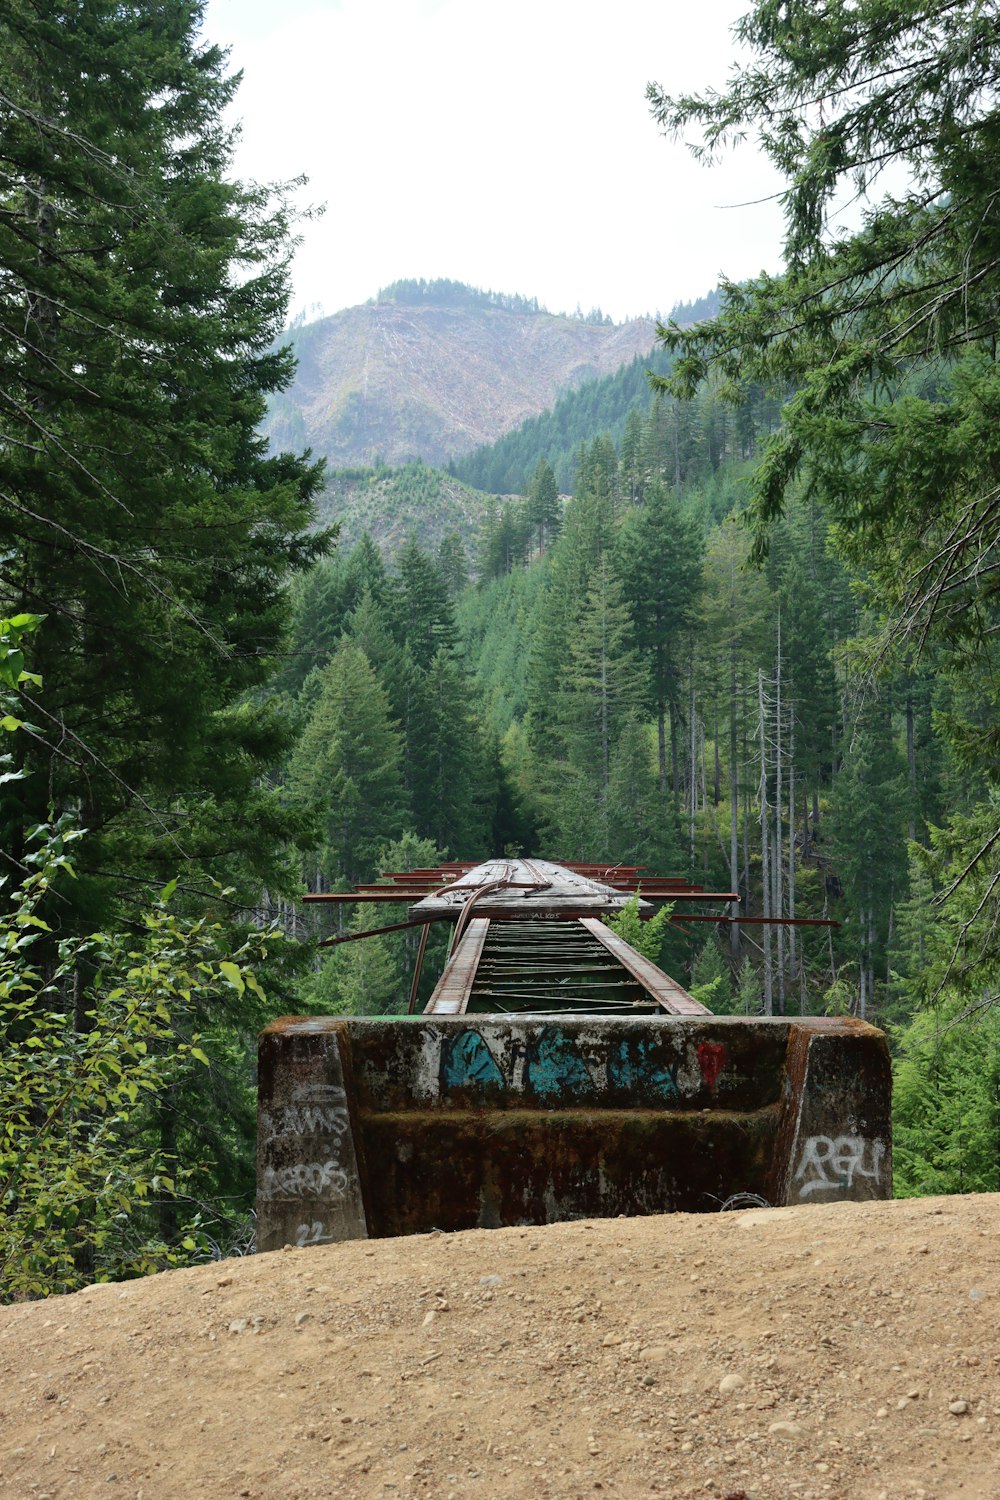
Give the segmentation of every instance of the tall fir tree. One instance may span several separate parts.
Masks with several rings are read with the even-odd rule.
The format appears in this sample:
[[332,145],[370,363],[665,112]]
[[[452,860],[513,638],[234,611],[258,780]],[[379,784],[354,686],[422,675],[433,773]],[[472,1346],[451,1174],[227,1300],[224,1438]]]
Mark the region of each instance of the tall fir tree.
[[0,842],[16,860],[23,851],[21,828],[44,819],[49,803],[73,808],[91,833],[79,856],[80,878],[64,896],[63,921],[91,923],[150,883],[203,870],[238,882],[248,898],[262,878],[281,883],[281,808],[260,780],[286,735],[281,715],[264,704],[244,713],[239,700],[265,680],[282,640],[285,580],[324,549],[323,536],[306,534],[320,470],[288,455],[269,455],[257,430],[268,396],[291,378],[289,357],[276,349],[287,301],[289,214],[282,196],[231,181],[232,137],[224,121],[239,79],[226,76],[223,52],[198,40],[201,6],[188,0],[136,4],[114,0],[26,0],[1,12],[0,169],[0,412],[0,611],[45,614],[36,660],[46,689],[35,710],[43,732],[24,748],[25,779],[9,790]]
[[344,641],[322,672],[321,691],[289,764],[288,790],[295,803],[312,803],[322,809],[324,837],[318,860],[325,879],[334,887],[371,876],[378,848],[403,830],[405,804],[400,734],[390,715],[389,698],[363,651],[354,642]]
[[546,458],[540,458],[528,487],[525,509],[525,519],[534,529],[537,539],[539,554],[543,551],[547,540],[551,542],[558,532],[561,519],[561,513],[558,490],[554,473]]
[[905,830],[906,798],[905,765],[892,737],[891,725],[885,710],[869,706],[849,728],[844,762],[832,792],[832,846],[846,901],[845,928],[853,939],[858,973],[857,1009],[863,1019],[872,1008],[877,971],[880,979],[884,970],[888,922],[894,901],[904,898],[906,873]]
[[698,528],[679,508],[660,483],[650,485],[644,507],[629,514],[616,539],[616,560],[633,620],[636,639],[648,668],[650,699],[655,710],[658,732],[658,761],[661,790],[666,792],[668,775],[667,727],[669,714],[673,791],[677,798],[678,766],[677,726],[681,716],[682,678],[686,635],[696,615],[701,584],[703,544]]
[[[559,729],[567,762],[584,780],[587,798],[599,809],[595,835],[602,841],[608,840],[607,803],[613,753],[626,724],[641,708],[644,686],[642,669],[621,585],[606,554],[597,564],[578,614],[570,645],[569,659],[558,701]],[[601,849],[595,848],[591,857],[601,858]]]

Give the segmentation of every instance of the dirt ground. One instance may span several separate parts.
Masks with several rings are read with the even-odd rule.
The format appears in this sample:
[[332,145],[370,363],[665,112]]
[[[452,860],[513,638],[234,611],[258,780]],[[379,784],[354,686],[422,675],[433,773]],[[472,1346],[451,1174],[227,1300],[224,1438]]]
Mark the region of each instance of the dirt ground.
[[142,1500],[335,1497],[501,1500],[662,1495],[684,1499],[1000,1500],[1000,1195],[863,1205],[837,1204],[700,1216],[679,1215],[341,1244],[233,1260],[0,1311],[0,1494],[6,1500]]

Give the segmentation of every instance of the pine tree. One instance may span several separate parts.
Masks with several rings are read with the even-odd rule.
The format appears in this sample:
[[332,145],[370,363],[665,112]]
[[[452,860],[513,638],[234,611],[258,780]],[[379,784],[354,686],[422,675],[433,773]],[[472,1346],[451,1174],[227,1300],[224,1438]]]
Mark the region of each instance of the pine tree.
[[91,834],[81,854],[81,879],[64,898],[64,922],[76,903],[89,907],[78,921],[96,922],[110,903],[200,865],[253,891],[262,876],[281,882],[282,809],[260,780],[287,735],[280,714],[263,705],[244,713],[239,700],[264,681],[281,642],[287,577],[323,550],[323,537],[305,535],[320,471],[288,455],[269,456],[257,430],[268,395],[289,382],[289,357],[275,350],[288,296],[288,213],[282,198],[230,181],[231,135],[222,122],[239,80],[224,76],[224,53],[197,40],[200,6],[184,1],[58,3],[4,6],[0,19],[2,161],[0,165],[0,381],[4,427],[0,446],[0,611],[45,614],[37,664],[46,684],[36,712],[46,734],[30,744],[0,842],[17,859],[24,825],[45,820],[48,802],[75,807]]
[[[680,713],[683,638],[695,618],[700,590],[703,544],[697,528],[667,496],[662,484],[649,486],[645,507],[628,515],[616,540],[615,556],[635,628],[635,637],[648,665],[650,698],[655,709],[658,731],[658,758],[661,792],[667,791],[667,716],[669,707],[671,731],[675,735]],[[678,764],[676,738],[672,746],[672,765]]]
[[613,752],[606,799],[606,836],[599,857],[628,864],[637,864],[655,873],[670,874],[683,868],[687,861],[682,854],[675,810],[659,791],[649,727],[632,713],[623,725]]
[[[324,1015],[376,1015],[401,1011],[403,995],[403,978],[397,957],[398,942],[394,945],[391,937],[371,936],[344,943],[321,955],[315,970],[302,984],[299,994],[304,1012]],[[349,933],[360,934],[367,931],[372,923],[372,908],[360,907],[349,925]]]
[[376,851],[384,842],[402,831],[404,801],[399,730],[390,718],[389,699],[362,650],[351,642],[343,643],[323,670],[321,692],[290,762],[287,787],[294,801],[318,804],[324,814],[324,843],[320,853],[320,866],[331,885],[364,879],[373,872]]
[[409,647],[415,659],[426,672],[438,650],[454,651],[457,639],[453,604],[441,575],[433,560],[412,538],[402,549],[397,560],[398,571],[391,588],[393,628],[398,639]]
[[838,875],[843,885],[847,908],[844,927],[853,937],[859,971],[858,1014],[864,1019],[875,1000],[876,969],[882,969],[887,934],[886,926],[892,901],[904,896],[906,869],[904,837],[906,796],[904,765],[892,737],[887,714],[870,708],[853,727],[845,741],[845,758],[832,792],[832,844]]
[[558,490],[554,473],[547,460],[543,457],[539,461],[529,485],[526,499],[525,518],[537,533],[539,554],[543,551],[546,539],[551,541],[558,532],[561,516]]
[[448,852],[452,858],[475,857],[487,853],[488,809],[492,809],[496,789],[489,775],[489,765],[481,739],[469,679],[461,667],[443,649],[434,656],[425,680],[427,711],[425,726],[426,740],[414,750],[421,766],[415,782],[412,805],[417,832]]
[[[674,98],[650,84],[653,115],[669,131],[695,133],[695,149],[709,155],[719,146],[755,133],[785,179],[786,272],[724,287],[724,313],[715,321],[690,330],[664,329],[664,344],[678,356],[670,389],[692,397],[709,375],[735,396],[757,384],[773,398],[791,392],[753,474],[749,507],[760,556],[801,482],[834,521],[835,546],[857,569],[882,615],[878,660],[932,643],[939,667],[977,679],[972,723],[948,726],[956,747],[976,745],[973,758],[996,787],[1000,748],[993,656],[1000,581],[996,566],[1000,307],[994,294],[1000,235],[993,194],[1000,167],[1000,31],[993,8],[971,0],[930,7],[873,0],[834,6],[786,5],[757,0],[738,27],[748,55],[723,91]],[[861,227],[853,234],[834,229],[831,206],[856,194],[866,205]],[[968,850],[969,873],[983,859],[997,875],[996,837]],[[870,189],[890,169],[906,187],[874,201]],[[976,920],[996,925],[998,881]]]
[[[704,643],[706,660],[715,664],[715,675],[724,677],[729,818],[728,850],[730,890],[741,891],[745,902],[749,902],[750,892],[740,873],[741,790],[745,790],[746,773],[742,769],[742,744],[748,729],[743,712],[749,683],[754,680],[764,644],[764,628],[769,608],[768,588],[761,572],[746,567],[749,540],[745,532],[731,521],[714,533],[707,546],[697,620],[698,630]],[[731,953],[735,962],[740,952],[740,929],[735,923],[730,928]]]
[[643,671],[622,586],[606,555],[597,564],[578,616],[570,647],[570,658],[560,698],[561,731],[569,761],[591,780],[595,796],[605,800],[609,783],[612,751],[628,719],[640,710],[644,693]]
[[632,506],[638,504],[644,499],[646,479],[643,457],[643,420],[638,410],[634,408],[628,414],[622,439],[620,454],[621,483],[622,491]]
[[618,459],[611,436],[606,433],[596,438],[583,450],[578,468],[574,493],[580,498],[587,497],[613,522],[617,512],[619,496],[618,471]]
[[469,567],[465,549],[460,536],[456,531],[449,531],[439,545],[437,556],[437,567],[448,597],[455,600],[469,582]]

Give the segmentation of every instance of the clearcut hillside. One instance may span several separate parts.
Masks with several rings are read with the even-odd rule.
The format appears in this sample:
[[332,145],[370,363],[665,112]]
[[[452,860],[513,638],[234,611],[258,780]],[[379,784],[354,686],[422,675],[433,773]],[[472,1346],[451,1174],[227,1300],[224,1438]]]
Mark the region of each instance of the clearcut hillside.
[[448,282],[398,283],[373,301],[292,330],[289,336],[299,363],[293,386],[273,400],[264,429],[277,447],[310,448],[337,468],[383,462],[395,466],[417,459],[439,467],[511,431],[527,418],[550,408],[560,394],[615,371],[653,349],[655,321],[641,318],[616,326],[596,313],[583,318],[553,315],[524,298],[501,297]]

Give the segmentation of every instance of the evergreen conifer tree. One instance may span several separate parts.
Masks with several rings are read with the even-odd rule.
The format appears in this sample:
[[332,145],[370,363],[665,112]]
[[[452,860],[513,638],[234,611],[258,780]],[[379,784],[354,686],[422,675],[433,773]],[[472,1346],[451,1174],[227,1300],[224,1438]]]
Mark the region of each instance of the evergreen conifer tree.
[[570,646],[570,657],[560,697],[561,732],[569,760],[591,780],[594,796],[604,800],[607,795],[613,750],[628,719],[640,710],[644,694],[644,676],[622,587],[607,555],[598,562],[578,615]]
[[558,532],[561,517],[558,490],[554,473],[546,458],[542,457],[538,462],[528,488],[525,511],[526,519],[537,533],[539,554],[543,551],[546,539],[551,541]]
[[875,998],[876,969],[881,973],[886,941],[886,926],[893,899],[901,899],[905,893],[906,859],[904,839],[906,798],[904,764],[893,741],[887,715],[870,708],[852,729],[844,762],[832,791],[832,845],[847,904],[845,927],[853,936],[859,971],[858,1012],[864,1019]]
[[260,781],[287,733],[277,713],[262,705],[244,713],[239,699],[263,682],[282,639],[285,579],[324,549],[323,537],[305,535],[320,472],[288,454],[269,456],[257,430],[268,397],[291,377],[288,355],[274,350],[287,302],[288,212],[281,197],[230,181],[231,135],[222,121],[239,79],[226,77],[224,53],[198,39],[201,6],[188,0],[87,0],[87,4],[32,0],[0,12],[0,135],[0,261],[0,610],[46,615],[37,655],[46,695],[35,711],[45,732],[24,750],[27,778],[9,790],[0,843],[16,859],[21,851],[21,827],[44,820],[48,803],[75,807],[91,834],[80,854],[81,878],[64,898],[64,922],[75,903],[89,908],[80,921],[98,921],[110,903],[200,864],[253,890],[262,875],[280,884],[281,809]]
[[634,712],[626,720],[617,739],[612,757],[606,800],[606,834],[599,857],[628,864],[638,864],[655,873],[666,874],[679,871],[687,862],[682,854],[675,810],[659,791],[649,729]]
[[[684,637],[695,618],[701,585],[703,543],[697,528],[658,482],[649,486],[644,508],[629,513],[616,539],[615,556],[635,630],[635,637],[646,664],[649,685],[648,696],[655,709],[658,731],[658,762],[661,791],[667,790],[667,710],[675,737],[681,697]],[[676,737],[672,749],[672,761],[677,765]]]
[[390,715],[389,699],[362,649],[351,641],[343,642],[322,672],[322,689],[289,764],[288,789],[296,803],[311,802],[323,810],[324,841],[320,857],[320,866],[331,885],[360,880],[372,875],[377,848],[402,831],[404,811],[400,734]]

